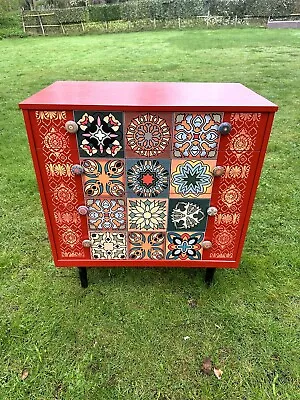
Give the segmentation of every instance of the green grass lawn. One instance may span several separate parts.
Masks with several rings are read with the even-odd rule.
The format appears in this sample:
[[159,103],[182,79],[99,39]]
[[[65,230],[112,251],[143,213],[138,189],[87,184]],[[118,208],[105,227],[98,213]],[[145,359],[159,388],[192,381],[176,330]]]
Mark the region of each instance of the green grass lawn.
[[[269,30],[253,28],[246,29],[189,30],[74,37],[32,38],[0,41],[0,96],[2,107],[0,122],[1,152],[0,189],[0,400],[230,400],[299,399],[299,333],[300,195],[300,30]],[[104,80],[241,82],[279,105],[242,258],[239,270],[217,270],[214,285],[209,289],[203,285],[203,270],[135,269],[94,269],[89,271],[90,286],[86,290],[80,289],[77,269],[54,269],[24,126],[18,102],[56,80]],[[208,355],[223,372],[222,380],[201,373],[202,360]],[[21,380],[22,370],[28,370],[28,379]],[[189,298],[197,301],[196,308],[189,305]]]

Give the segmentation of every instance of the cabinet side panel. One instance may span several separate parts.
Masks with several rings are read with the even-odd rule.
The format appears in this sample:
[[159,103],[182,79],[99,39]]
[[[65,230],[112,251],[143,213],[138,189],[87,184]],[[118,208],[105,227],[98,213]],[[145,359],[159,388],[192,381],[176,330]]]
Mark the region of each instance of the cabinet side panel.
[[[35,142],[37,143],[37,158],[38,162],[49,214],[49,220],[53,234],[58,259],[90,259],[90,249],[82,247],[82,241],[88,237],[86,220],[80,216],[77,210],[78,206],[84,204],[82,185],[80,176],[75,176],[71,171],[72,165],[79,163],[79,159],[75,135],[67,132],[65,128],[65,124],[67,120],[72,120],[73,116],[72,112],[60,111],[32,111],[29,115]],[[71,261],[68,266],[72,266]]]
[[228,136],[221,138],[220,147],[223,151],[219,152],[217,164],[224,167],[225,171],[223,176],[214,180],[213,192],[211,204],[217,208],[218,212],[214,219],[210,219],[207,229],[208,233],[206,239],[212,241],[212,248],[208,250],[203,250],[203,260],[210,260],[218,259],[239,261],[241,252],[238,255],[239,243],[242,231],[246,234],[250,215],[248,208],[249,199],[252,194],[254,180],[256,175],[258,162],[261,153],[255,150],[261,147],[268,118],[268,113],[258,113],[229,114],[225,114],[224,120],[231,123],[232,129]]

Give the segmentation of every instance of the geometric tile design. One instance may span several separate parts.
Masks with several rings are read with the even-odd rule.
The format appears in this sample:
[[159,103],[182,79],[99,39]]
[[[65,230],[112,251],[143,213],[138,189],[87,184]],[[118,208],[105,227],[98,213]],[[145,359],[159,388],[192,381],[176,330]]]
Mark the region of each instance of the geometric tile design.
[[128,212],[128,231],[166,231],[167,221],[168,203],[168,199],[144,199],[130,198],[127,200]]
[[193,231],[197,232],[201,231],[204,232],[206,227],[207,219],[207,209],[209,206],[209,199],[194,199],[188,200],[170,199],[169,202],[168,225],[168,231]]
[[175,114],[175,119],[174,123],[175,127],[174,132],[173,156],[177,158],[216,158],[219,141],[218,125],[223,121],[223,113],[212,113],[208,114],[204,113],[181,113],[179,114]]
[[92,259],[123,259],[127,258],[126,239],[126,234],[123,232],[101,232],[97,233],[90,233],[90,239],[92,243],[91,249]]
[[103,198],[101,199],[87,199],[86,202],[88,209],[88,225],[90,230],[126,230],[126,218],[125,203],[124,199]]
[[102,195],[116,197],[121,197],[125,195],[125,165],[124,160],[116,159],[105,160],[85,159],[80,162],[84,169],[83,178],[84,188],[84,192],[87,197],[97,197]]
[[216,160],[172,160],[171,168],[170,197],[191,198],[210,198],[211,196],[213,181],[213,175],[212,171],[216,164]]
[[169,232],[167,234],[167,252],[166,259],[183,260],[200,260],[202,255],[202,250],[201,243],[204,237],[204,232]]
[[168,197],[169,189],[170,160],[161,159],[157,160],[141,159],[140,160],[134,159],[127,159],[126,163],[127,177],[127,191],[134,197]]
[[123,114],[119,112],[112,113],[108,112],[80,111],[74,111],[74,121],[78,124],[77,139],[79,151],[81,157],[100,157],[113,158],[117,157],[121,158],[124,157],[123,123]]
[[145,259],[160,260],[165,258],[165,233],[159,232],[128,232],[128,255],[129,259]]
[[171,129],[172,125],[172,114],[170,113],[165,114],[143,113],[139,114],[135,113],[126,113],[126,158],[141,158],[145,157],[152,158],[170,158]]

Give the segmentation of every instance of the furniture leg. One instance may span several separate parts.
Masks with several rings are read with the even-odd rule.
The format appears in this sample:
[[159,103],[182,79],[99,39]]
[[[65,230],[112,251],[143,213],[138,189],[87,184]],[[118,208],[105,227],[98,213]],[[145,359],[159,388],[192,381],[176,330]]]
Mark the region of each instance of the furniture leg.
[[88,286],[87,272],[87,268],[85,267],[81,267],[77,268],[79,269],[79,275],[82,289],[83,288],[87,288]]
[[216,270],[216,268],[206,268],[205,277],[205,282],[209,287],[212,284],[214,275]]

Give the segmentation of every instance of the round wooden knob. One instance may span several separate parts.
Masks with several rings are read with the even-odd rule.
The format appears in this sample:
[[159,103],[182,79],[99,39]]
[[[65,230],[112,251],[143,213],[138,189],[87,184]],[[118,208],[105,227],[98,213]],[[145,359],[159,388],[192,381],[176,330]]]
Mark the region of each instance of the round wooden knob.
[[224,175],[225,171],[225,168],[222,166],[216,166],[213,170],[213,175],[217,177]]
[[76,122],[74,121],[67,121],[65,124],[65,129],[70,133],[76,133],[78,130],[78,126]]
[[81,215],[86,215],[88,212],[88,207],[84,206],[79,206],[77,209],[78,213]]
[[210,249],[212,246],[212,242],[210,241],[203,241],[202,244],[202,248],[205,249]]
[[83,240],[82,245],[87,248],[92,246],[92,242],[91,241],[87,239],[88,240]]
[[74,164],[71,168],[71,172],[76,175],[80,175],[84,172],[84,168],[80,165],[78,164]]
[[231,129],[231,124],[228,122],[224,122],[220,124],[218,129],[221,134],[224,135],[228,135],[230,133]]
[[217,214],[218,210],[216,207],[209,207],[207,210],[207,214],[210,216],[215,216]]

